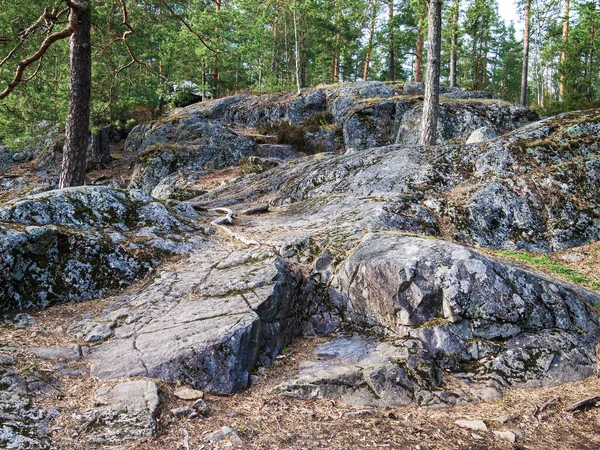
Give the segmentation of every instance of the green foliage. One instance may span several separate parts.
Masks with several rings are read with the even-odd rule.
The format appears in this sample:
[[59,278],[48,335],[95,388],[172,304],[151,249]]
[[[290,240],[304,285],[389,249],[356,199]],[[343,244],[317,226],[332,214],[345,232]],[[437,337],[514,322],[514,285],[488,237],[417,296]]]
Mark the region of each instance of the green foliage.
[[[128,28],[124,27],[120,2],[100,0],[93,2],[93,62],[92,123],[109,121],[125,130],[131,124],[150,120],[165,110],[166,105],[177,106],[196,100],[187,92],[173,92],[173,86],[192,82],[204,99],[242,92],[260,93],[290,91],[296,87],[296,62],[300,85],[309,86],[361,80],[368,48],[371,54],[369,78],[387,81],[389,49],[395,54],[395,79],[405,81],[412,80],[418,31],[426,32],[427,0],[394,1],[390,12],[388,0],[145,0],[138,2],[127,0],[128,21],[134,32],[127,35],[125,44],[122,39]],[[566,63],[560,63],[562,44],[562,2],[558,0],[533,1],[529,99],[544,114],[598,105],[600,101],[600,16],[597,1],[573,0]],[[445,1],[442,57],[443,79],[448,77],[451,32],[456,31],[458,38],[458,85],[467,88],[489,90],[496,96],[513,102],[519,98],[523,45],[515,26],[504,24],[498,17],[497,0],[460,0],[459,24],[455,28],[451,18],[455,1]],[[8,97],[0,101],[0,142],[9,143],[20,137],[36,134],[65,121],[68,101],[69,70],[68,39],[55,42],[44,56],[39,67],[35,63],[24,72],[24,82]],[[63,3],[53,0],[4,1],[0,14],[0,91],[11,82],[19,61],[35,53],[48,33],[64,28],[67,18],[64,13],[51,28],[43,22],[25,37],[23,32],[36,22],[44,10],[64,7]],[[557,90],[561,74],[566,80],[564,97],[559,102]],[[372,46],[369,38],[374,12],[376,17]],[[291,130],[285,140],[298,140]]]
[[595,281],[590,280],[586,277],[559,263],[552,259],[547,254],[540,254],[538,255],[523,251],[499,251],[500,255],[526,264],[549,274],[557,276],[576,284],[600,291],[600,283]]

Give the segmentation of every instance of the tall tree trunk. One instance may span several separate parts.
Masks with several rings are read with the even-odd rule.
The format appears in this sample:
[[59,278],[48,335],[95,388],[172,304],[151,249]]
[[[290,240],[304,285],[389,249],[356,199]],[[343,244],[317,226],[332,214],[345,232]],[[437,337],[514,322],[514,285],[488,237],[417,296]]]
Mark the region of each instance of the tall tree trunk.
[[277,82],[279,79],[279,47],[277,42],[278,36],[279,7],[276,4],[275,9],[275,16],[273,24],[273,51],[271,67],[271,71],[274,75]]
[[294,35],[295,37],[295,63],[296,73],[297,91],[299,95],[301,92],[300,69],[300,59],[299,42],[297,22],[297,17],[296,6],[294,3],[293,8]]
[[59,188],[83,185],[85,181],[85,171],[86,155],[88,144],[91,94],[91,43],[90,39],[91,23],[91,7],[89,1],[82,0],[72,5],[69,20],[74,30],[70,38],[70,77],[68,111],[66,127],[66,139],[63,154],[62,165],[59,180]]
[[450,64],[450,74],[449,79],[450,87],[455,88],[457,84],[456,83],[457,59],[457,45],[458,23],[460,0],[454,0],[452,15],[452,28],[451,41]]
[[97,170],[106,168],[112,159],[110,155],[110,138],[111,126],[102,126],[96,133],[92,133],[90,148],[90,168]]
[[481,85],[483,90],[487,89],[488,76],[487,72],[488,60],[488,44],[487,42],[483,42],[483,46],[482,51],[483,52],[482,61],[481,73],[482,77],[482,83]]
[[363,80],[367,81],[369,73],[369,67],[370,63],[373,44],[373,38],[374,36],[376,19],[378,11],[378,0],[372,0],[372,11],[367,48],[363,73]]
[[562,47],[560,61],[560,69],[559,92],[559,101],[563,103],[565,87],[566,80],[565,65],[567,57],[567,44],[569,33],[569,24],[570,4],[570,0],[565,0],[564,9],[563,29],[562,34]]
[[529,65],[529,57],[530,35],[530,22],[531,0],[526,0],[525,20],[524,35],[524,51],[523,56],[522,71],[521,92],[520,101],[521,105],[526,106],[527,102],[528,69]]
[[334,83],[339,82],[340,68],[340,48],[341,36],[340,25],[342,14],[342,4],[341,0],[336,0],[335,4],[337,9],[335,23],[335,30],[336,30],[334,38],[334,50],[332,58],[332,78]]
[[303,25],[300,35],[300,84],[302,89],[307,86],[306,76],[307,70],[306,42],[306,29]]
[[471,54],[472,62],[472,71],[471,75],[472,81],[472,89],[476,91],[479,90],[478,76],[479,70],[478,43],[478,39],[475,37],[473,37],[472,44],[472,56]]
[[[215,57],[213,66],[211,74],[212,82],[213,98],[217,98],[219,95],[219,81],[220,77],[219,64],[218,57]],[[214,0],[215,6],[215,10],[217,13],[221,11],[221,0]],[[218,36],[220,29],[217,25],[215,28],[215,32]]]
[[[594,91],[592,82],[593,78],[594,49],[594,45],[596,33],[596,22],[594,17],[592,15],[592,21],[590,37],[590,42],[588,62],[588,81],[587,85],[588,93],[587,97],[590,102],[593,100],[593,95]],[[591,5],[595,13],[596,5]]]
[[423,74],[422,63],[423,55],[424,39],[423,28],[421,24],[418,27],[417,39],[416,48],[416,54],[414,72],[414,81],[418,82],[422,82],[422,72]]
[[437,126],[439,109],[440,73],[441,37],[442,0],[429,0],[428,35],[428,46],[427,79],[425,89],[425,96],[423,109],[422,128],[420,141],[422,145],[435,145],[437,138]]
[[394,34],[393,22],[394,18],[394,0],[389,0],[388,21],[388,81],[395,81],[395,51],[394,47],[395,43]]

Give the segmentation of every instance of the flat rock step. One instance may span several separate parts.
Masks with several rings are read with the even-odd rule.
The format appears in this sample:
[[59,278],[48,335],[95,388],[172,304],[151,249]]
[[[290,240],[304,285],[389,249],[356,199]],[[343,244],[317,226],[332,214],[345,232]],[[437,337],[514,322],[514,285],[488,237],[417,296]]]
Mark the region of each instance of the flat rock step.
[[176,266],[159,271],[153,281],[136,291],[115,298],[110,306],[98,317],[84,320],[72,328],[72,332],[85,341],[100,341],[90,352],[89,358],[92,362],[91,374],[102,379],[142,376],[172,382],[180,381],[196,388],[229,394],[249,385],[249,372],[259,360],[266,365],[288,344],[300,328],[301,304],[298,295],[298,281],[282,260],[270,251],[259,248],[238,251],[214,247],[208,247],[192,253]]

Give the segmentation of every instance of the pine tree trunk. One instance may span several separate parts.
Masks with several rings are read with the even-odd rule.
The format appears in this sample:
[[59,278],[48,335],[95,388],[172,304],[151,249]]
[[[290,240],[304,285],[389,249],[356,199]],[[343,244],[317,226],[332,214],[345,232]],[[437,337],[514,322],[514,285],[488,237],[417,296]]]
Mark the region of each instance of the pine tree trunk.
[[303,27],[301,31],[300,44],[300,61],[301,65],[300,70],[300,83],[302,89],[307,86],[306,78],[307,68],[306,44],[306,29]]
[[[596,21],[592,19],[592,25],[590,37],[590,42],[588,64],[588,81],[587,85],[588,89],[588,101],[592,101],[594,92],[592,80],[593,75],[594,57],[594,45],[596,33]],[[593,5],[592,6],[595,12],[597,6]]]
[[90,148],[90,169],[98,170],[106,168],[112,159],[110,155],[110,133],[111,129],[109,126],[101,128],[97,133],[92,133]]
[[342,6],[340,0],[336,0],[336,7],[337,9],[335,23],[335,28],[336,30],[334,38],[334,50],[332,58],[332,75],[333,83],[338,83],[340,74],[340,44],[341,40],[340,23],[342,15]]
[[[219,78],[220,80],[219,62],[217,57],[215,57],[214,64],[211,72],[212,86],[212,94],[213,98],[218,98],[219,94]],[[215,10],[217,13],[221,11],[221,0],[214,0],[215,4]],[[219,34],[220,29],[217,25],[215,28],[215,34]]]
[[395,60],[394,41],[395,43],[393,26],[394,12],[394,4],[393,0],[389,0],[389,6],[388,39],[388,43],[389,47],[388,50],[388,81],[395,81]]
[[437,138],[437,126],[439,109],[440,73],[441,37],[442,0],[429,0],[428,37],[428,46],[427,79],[425,89],[425,95],[423,113],[421,139],[421,145],[435,145]]
[[418,82],[422,82],[422,75],[423,71],[422,66],[423,53],[424,41],[423,29],[421,25],[419,25],[417,37],[416,50],[416,55],[414,73],[414,81]]
[[459,0],[455,0],[454,3],[452,17],[452,30],[451,41],[450,64],[450,75],[449,79],[450,87],[455,88],[457,84],[456,82],[457,60],[457,33],[459,10],[460,5]]
[[59,179],[59,188],[84,185],[85,181],[85,166],[88,143],[91,93],[91,44],[90,40],[91,22],[91,9],[89,1],[81,1],[71,7],[69,19],[74,28],[73,33],[70,38],[70,77],[68,111],[66,127],[66,136],[61,171]]
[[570,4],[570,0],[565,0],[564,11],[563,27],[562,38],[562,47],[560,61],[560,69],[559,92],[559,101],[563,103],[565,87],[566,79],[565,66],[567,55],[567,44],[569,32],[569,22]]
[[363,80],[367,81],[369,74],[369,69],[373,44],[373,38],[374,36],[376,19],[378,11],[378,0],[373,0],[372,7],[372,13],[369,34],[369,39],[368,41],[363,74]]
[[526,0],[525,22],[524,37],[524,48],[522,70],[521,92],[520,101],[521,105],[526,106],[527,104],[527,95],[528,73],[529,54],[530,36],[530,20],[531,0]]

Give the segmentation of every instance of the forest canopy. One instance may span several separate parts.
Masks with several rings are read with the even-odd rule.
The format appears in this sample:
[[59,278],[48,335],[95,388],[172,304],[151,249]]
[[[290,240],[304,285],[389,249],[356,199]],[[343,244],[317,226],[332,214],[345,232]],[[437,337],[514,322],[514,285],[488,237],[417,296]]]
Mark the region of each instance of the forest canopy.
[[[403,81],[426,81],[428,0],[112,0],[91,0],[92,90],[91,125],[108,121],[124,129],[134,123],[148,120],[166,105],[182,104],[204,97],[218,97],[241,92],[259,93],[289,91],[301,87],[362,80]],[[600,102],[600,5],[594,0],[518,0],[521,23],[506,23],[499,17],[497,0],[445,0],[442,8],[441,82],[475,90],[489,90],[494,96],[510,101],[520,101],[525,7],[529,3],[530,35],[526,100],[529,105],[546,113],[585,108]],[[60,39],[53,43],[39,60],[25,68],[21,82],[0,103],[0,141],[9,144],[15,140],[66,120],[69,95],[69,39]],[[20,62],[36,53],[48,36],[66,27],[68,20],[64,1],[34,0],[25,2],[9,0],[0,11],[0,92],[10,85]]]

